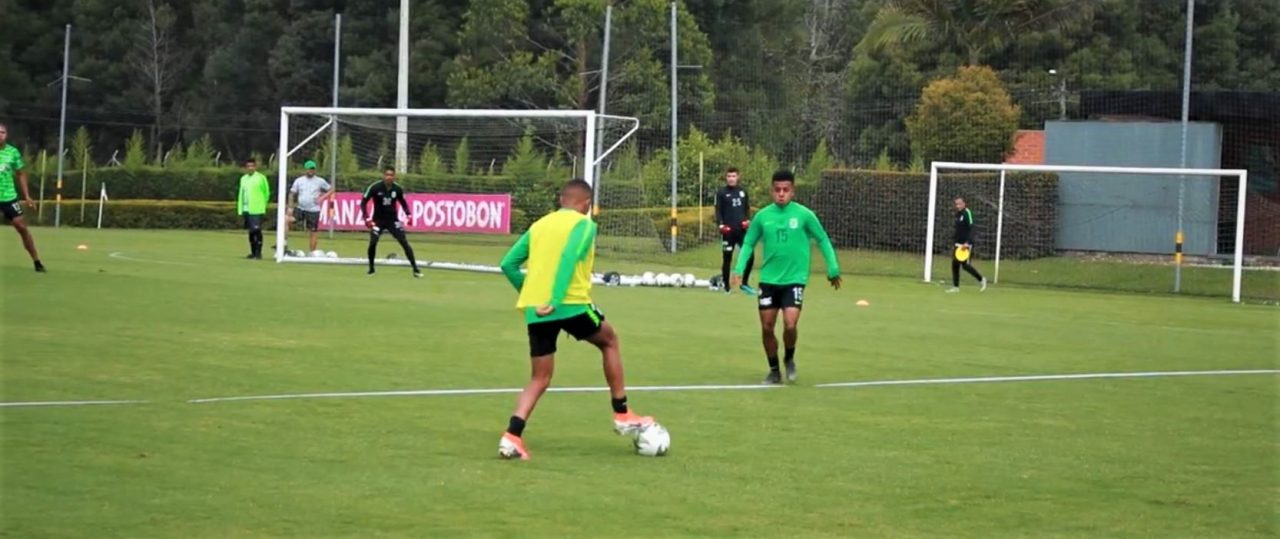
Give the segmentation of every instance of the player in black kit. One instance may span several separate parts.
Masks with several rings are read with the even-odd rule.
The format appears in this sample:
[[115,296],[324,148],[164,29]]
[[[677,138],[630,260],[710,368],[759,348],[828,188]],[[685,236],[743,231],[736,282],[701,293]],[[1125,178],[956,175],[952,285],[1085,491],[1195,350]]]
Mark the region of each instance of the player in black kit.
[[[726,293],[731,293],[730,272],[735,247],[741,249],[750,221],[751,211],[747,192],[739,186],[739,171],[732,167],[727,169],[725,179],[727,184],[716,192],[715,209],[717,220],[722,237],[722,279]],[[753,257],[747,261],[740,288],[746,295],[755,295],[756,291],[748,285],[754,259]]]
[[[388,167],[384,172],[382,181],[375,182],[367,188],[360,204],[361,215],[370,231],[370,239],[368,249],[368,274],[372,276],[375,272],[374,263],[376,256],[378,242],[382,234],[388,232],[399,242],[411,264],[414,277],[419,278],[423,276],[416,263],[414,251],[407,241],[403,228],[398,216],[397,207],[402,208],[406,214],[410,213],[403,189],[395,183],[396,174],[394,169]],[[367,206],[372,199],[374,206],[372,218],[368,217]]]
[[[953,238],[957,251],[953,254],[951,267],[953,287],[946,291],[950,293],[959,292],[960,280],[959,270],[962,268],[980,282],[980,291],[985,291],[987,287],[987,281],[972,264],[969,254],[972,250],[974,221],[972,211],[968,209],[965,200],[958,196],[954,201],[956,211],[955,218],[955,230]],[[960,255],[962,251],[965,255],[962,259]]]

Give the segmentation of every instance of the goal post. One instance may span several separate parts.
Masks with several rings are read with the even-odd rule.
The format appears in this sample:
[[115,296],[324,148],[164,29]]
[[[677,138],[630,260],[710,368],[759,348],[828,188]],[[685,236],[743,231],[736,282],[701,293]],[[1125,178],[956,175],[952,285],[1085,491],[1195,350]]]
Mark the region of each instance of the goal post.
[[[993,205],[997,215],[996,220],[993,283],[998,279],[1007,226],[1006,185],[1015,182],[1011,173],[1045,173],[1087,175],[1128,175],[1177,177],[1183,183],[1189,178],[1211,178],[1213,183],[1201,192],[1211,193],[1212,201],[1199,200],[1202,207],[1212,207],[1213,212],[1217,212],[1217,180],[1224,178],[1234,178],[1238,186],[1234,210],[1234,231],[1230,239],[1233,249],[1231,253],[1232,268],[1231,291],[1232,302],[1241,302],[1244,259],[1244,246],[1246,199],[1248,171],[1240,169],[1206,169],[1150,167],[1001,164],[946,162],[933,162],[931,166],[929,179],[923,278],[924,282],[933,282],[934,253],[950,251],[938,251],[935,245],[938,234],[940,191],[940,172],[999,173],[999,184]],[[1131,194],[1138,199],[1117,204],[1112,213],[1128,208],[1139,208],[1156,212],[1143,199],[1142,193]],[[1168,230],[1168,236],[1172,240],[1177,232],[1177,239],[1168,243],[1181,248],[1182,230]],[[1114,235],[1130,232],[1112,229],[1104,232]],[[1206,234],[1215,235],[1217,230],[1208,230]],[[1052,252],[1054,246],[1044,246]]]

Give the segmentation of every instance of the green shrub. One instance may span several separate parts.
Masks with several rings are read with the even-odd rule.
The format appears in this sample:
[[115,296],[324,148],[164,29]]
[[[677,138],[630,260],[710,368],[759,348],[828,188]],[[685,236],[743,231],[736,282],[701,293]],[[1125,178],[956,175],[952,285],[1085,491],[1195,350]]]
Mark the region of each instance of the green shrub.
[[[143,200],[113,200],[108,202],[104,210],[103,228],[155,229],[191,229],[200,230],[237,229],[243,227],[243,218],[235,213],[235,201],[221,202],[199,201]],[[61,225],[95,227],[97,219],[97,200],[90,200],[83,203],[86,207],[84,222],[80,221],[80,207],[82,202],[78,200],[64,200],[62,204]],[[274,229],[276,205],[269,205],[265,228]],[[47,203],[41,224],[52,224],[54,212],[51,203]]]
[[[874,171],[831,170],[824,173],[822,182],[807,204],[817,213],[837,247],[916,252],[924,253],[929,182],[929,174]],[[1001,257],[1012,258],[1034,258],[1053,254],[1054,234],[1056,225],[1057,175],[1044,173],[1008,174],[1004,202],[1005,214]],[[975,215],[976,224],[974,241],[976,253],[983,258],[994,254],[999,183],[997,174],[944,174],[939,177],[934,223],[935,252],[947,252],[951,247],[953,199],[963,196]]]
[[936,80],[926,86],[914,111],[905,121],[911,141],[913,154],[921,157],[925,162],[944,161],[999,163],[1012,149],[1012,139],[1017,127],[1020,111],[993,70],[984,66],[960,68],[954,75]]

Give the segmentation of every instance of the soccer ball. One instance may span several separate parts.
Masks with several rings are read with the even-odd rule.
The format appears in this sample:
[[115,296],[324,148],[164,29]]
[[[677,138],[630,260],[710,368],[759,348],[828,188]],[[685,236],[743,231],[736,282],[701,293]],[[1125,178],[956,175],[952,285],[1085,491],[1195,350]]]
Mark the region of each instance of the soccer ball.
[[671,276],[672,282],[672,286],[677,287],[681,287],[685,286],[685,282],[684,275],[680,274],[674,274]]
[[696,286],[696,278],[692,273],[687,273],[683,276],[684,280],[684,286],[689,287]]
[[671,441],[669,432],[657,422],[637,430],[634,436],[634,445],[637,455],[653,457],[666,455],[670,447]]
[[317,249],[317,250],[311,252],[311,257],[321,258],[326,256],[325,252]]
[[641,284],[645,286],[654,286],[656,283],[656,278],[654,272],[645,272],[641,277]]
[[329,258],[334,259],[338,258],[338,254],[334,251],[328,251],[328,252],[324,254]]
[[659,273],[656,277],[656,284],[661,287],[667,287],[672,285],[672,281],[671,276],[665,273]]

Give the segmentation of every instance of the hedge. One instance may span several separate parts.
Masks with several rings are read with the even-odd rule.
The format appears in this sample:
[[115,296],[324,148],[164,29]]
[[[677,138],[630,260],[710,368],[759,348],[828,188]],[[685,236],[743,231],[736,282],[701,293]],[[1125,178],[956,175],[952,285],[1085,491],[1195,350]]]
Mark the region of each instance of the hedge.
[[[807,203],[820,217],[837,247],[879,250],[924,252],[925,246],[929,174],[867,171],[830,170],[825,172],[816,192]],[[1010,258],[1031,258],[1052,255],[1057,214],[1057,175],[1043,173],[1020,173],[1007,176],[1004,204],[1005,212],[1001,257]],[[975,215],[975,252],[986,259],[994,254],[999,189],[998,174],[946,174],[939,176],[934,239],[936,252],[947,252],[952,246],[954,198],[963,196]]]
[[[235,213],[235,201],[115,200],[110,200],[105,207],[103,228],[154,229],[192,229],[201,230],[238,229],[243,227],[243,218]],[[97,200],[85,202],[84,221],[80,220],[81,201],[63,201],[61,216],[61,225],[95,227],[97,218]],[[531,221],[522,210],[513,208],[512,219],[512,232],[522,232]],[[268,207],[264,229],[275,230],[276,205],[271,203]],[[53,224],[54,208],[52,202],[46,202],[40,224],[49,225]],[[28,211],[33,220],[36,212]]]

